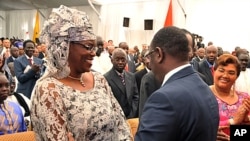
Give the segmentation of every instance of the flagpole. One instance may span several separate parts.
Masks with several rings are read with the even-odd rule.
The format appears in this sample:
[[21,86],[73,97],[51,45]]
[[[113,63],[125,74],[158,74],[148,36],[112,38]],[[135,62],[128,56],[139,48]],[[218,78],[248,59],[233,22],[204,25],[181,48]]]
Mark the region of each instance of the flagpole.
[[184,15],[185,21],[185,28],[186,26],[186,18],[187,16],[185,11],[179,0],[177,0],[178,4],[180,7]]

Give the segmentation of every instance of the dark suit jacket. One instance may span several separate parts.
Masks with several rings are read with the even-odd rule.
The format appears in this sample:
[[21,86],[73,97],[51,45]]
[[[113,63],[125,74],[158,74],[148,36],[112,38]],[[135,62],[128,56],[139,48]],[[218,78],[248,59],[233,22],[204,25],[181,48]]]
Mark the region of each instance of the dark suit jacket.
[[[40,77],[40,72],[38,75],[34,70],[30,69],[25,73],[24,72],[24,71],[29,64],[29,62],[26,56],[25,55],[18,57],[14,62],[14,71],[18,81],[18,84],[16,92],[18,93],[22,93],[30,99],[31,93],[36,82]],[[43,65],[43,60],[39,59],[40,58],[33,57],[33,60],[35,64]]]
[[127,64],[128,62],[128,71],[134,73],[136,71],[136,67],[134,62],[128,60]]
[[136,68],[135,64],[134,57],[132,54],[128,54],[127,59],[128,63],[127,61],[128,67],[128,71],[133,73],[136,72]]
[[154,75],[151,71],[149,72],[142,77],[140,89],[139,104],[139,117],[141,116],[144,106],[149,96],[156,90],[160,88],[161,84],[155,79]]
[[7,66],[9,64],[7,63],[14,62],[13,56],[11,56],[7,58],[6,61]]
[[147,102],[144,107],[142,115],[140,118],[139,128],[134,141],[215,141],[217,136],[217,131],[219,123],[219,117],[218,104],[216,99],[214,95],[210,89],[199,77],[195,72],[191,66],[188,66],[179,71],[171,76],[164,84],[161,88],[157,90],[149,97]]
[[135,73],[135,76],[137,84],[138,91],[140,91],[141,80],[142,78],[147,72],[146,68],[143,69]]
[[[105,74],[104,75],[104,76],[108,82],[111,88],[113,93],[120,105],[123,101],[120,100],[121,95],[126,95],[127,97],[128,103],[130,108],[130,112],[127,118],[131,118],[138,117],[138,102],[139,98],[138,89],[136,83],[135,77],[132,73],[124,71],[125,75],[126,91],[123,90],[124,86],[122,83],[120,78],[114,68],[113,68]],[[122,108],[123,110],[123,107]]]
[[206,60],[202,60],[204,61],[199,62],[198,72],[204,75],[206,79],[206,83],[209,85],[213,85],[214,80],[213,82],[213,76],[208,64],[207,65],[207,61]]
[[39,52],[38,58],[43,59],[45,57],[43,53],[41,52]]

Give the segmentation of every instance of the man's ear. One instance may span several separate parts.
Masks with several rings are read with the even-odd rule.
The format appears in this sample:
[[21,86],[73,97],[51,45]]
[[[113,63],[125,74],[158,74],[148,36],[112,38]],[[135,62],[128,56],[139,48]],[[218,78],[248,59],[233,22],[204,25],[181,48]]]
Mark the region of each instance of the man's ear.
[[165,55],[163,50],[159,47],[156,47],[156,55],[157,61],[158,63],[162,63],[164,60]]

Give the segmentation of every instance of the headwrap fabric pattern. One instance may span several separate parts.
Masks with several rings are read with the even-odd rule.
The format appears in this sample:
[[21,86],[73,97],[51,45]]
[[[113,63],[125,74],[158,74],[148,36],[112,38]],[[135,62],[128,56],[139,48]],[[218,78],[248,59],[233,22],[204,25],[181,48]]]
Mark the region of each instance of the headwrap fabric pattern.
[[97,39],[93,32],[92,26],[89,21],[89,19],[85,12],[84,12],[61,5],[60,7],[52,10],[52,12],[47,21],[45,21],[44,27],[40,36],[40,41],[44,42],[47,46],[47,63],[46,70],[43,76],[40,80],[44,78],[49,76],[53,76],[59,79],[63,78],[68,76],[70,72],[70,67],[69,69],[68,63],[69,45],[71,41],[76,41],[93,40]]

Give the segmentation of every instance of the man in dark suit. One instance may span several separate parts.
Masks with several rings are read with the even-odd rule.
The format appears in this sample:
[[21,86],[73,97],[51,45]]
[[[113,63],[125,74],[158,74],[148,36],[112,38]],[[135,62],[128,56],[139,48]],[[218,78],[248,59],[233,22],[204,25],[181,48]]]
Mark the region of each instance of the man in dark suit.
[[[143,55],[142,58],[142,62],[145,67],[145,68],[139,71],[135,72],[135,76],[137,84],[138,90],[139,91],[140,91],[141,81],[142,77],[147,73],[150,71],[149,62],[149,60],[146,56],[145,54],[144,57]],[[148,51],[145,53],[146,54],[148,53]]]
[[200,73],[204,75],[206,79],[206,83],[209,85],[213,85],[213,66],[215,61],[217,57],[218,50],[216,46],[211,45],[207,47],[206,48],[205,52],[206,56],[205,59],[203,61],[199,62],[198,71]]
[[111,60],[113,64],[113,68],[105,74],[104,75],[110,86],[115,97],[119,103],[127,119],[128,118],[133,118],[138,117],[138,102],[139,98],[138,91],[134,74],[131,73],[123,70],[127,62],[126,52],[122,49],[118,48],[113,51],[112,58]]
[[156,90],[160,88],[161,85],[160,84],[155,78],[153,73],[152,72],[152,71],[149,72],[142,77],[140,89],[139,104],[139,116],[140,118],[145,104],[150,95]]
[[41,49],[39,53],[38,58],[43,59],[45,57],[46,51],[46,45],[42,43],[41,45],[40,43],[40,47]]
[[17,58],[14,62],[14,71],[18,81],[17,91],[18,93],[22,93],[30,99],[31,93],[36,82],[40,77],[41,73],[41,69],[43,62],[44,61],[40,59],[32,56],[35,48],[35,43],[31,40],[27,40],[23,43],[25,54]]
[[193,59],[192,57],[191,63],[192,61],[192,65],[195,70],[199,70],[198,69],[199,62],[203,60],[205,55],[205,49],[201,47],[202,48],[200,48],[196,51],[196,55]]
[[149,53],[150,67],[156,78],[163,86],[154,92],[148,99],[144,107],[140,120],[138,131],[135,137],[135,141],[214,141],[216,140],[219,121],[218,104],[215,97],[208,86],[202,81],[189,63],[188,55],[193,43],[192,38],[190,34],[185,34],[181,29],[171,26],[160,29],[154,36],[149,48],[150,52]]
[[7,58],[6,62],[7,66],[9,64],[7,63],[14,62],[14,60],[18,58],[19,54],[19,49],[16,47],[12,47],[11,46],[10,51],[11,56]]

